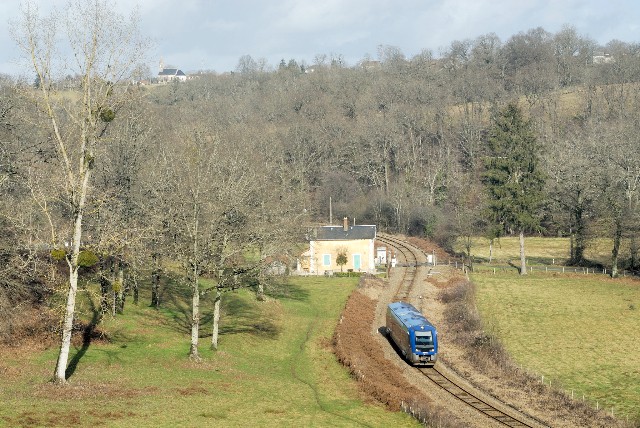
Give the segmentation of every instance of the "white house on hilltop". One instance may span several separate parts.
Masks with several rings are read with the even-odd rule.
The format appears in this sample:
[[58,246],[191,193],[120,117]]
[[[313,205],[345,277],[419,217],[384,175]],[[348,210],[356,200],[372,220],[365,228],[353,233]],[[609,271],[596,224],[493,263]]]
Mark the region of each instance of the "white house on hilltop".
[[165,68],[162,59],[160,62],[160,69],[158,74],[157,79],[159,83],[167,83],[173,81],[178,81],[182,82],[187,80],[188,76],[181,70],[177,68]]
[[182,70],[174,68],[163,68],[158,74],[157,78],[159,83],[165,83],[176,80],[181,82],[187,80],[187,76]]

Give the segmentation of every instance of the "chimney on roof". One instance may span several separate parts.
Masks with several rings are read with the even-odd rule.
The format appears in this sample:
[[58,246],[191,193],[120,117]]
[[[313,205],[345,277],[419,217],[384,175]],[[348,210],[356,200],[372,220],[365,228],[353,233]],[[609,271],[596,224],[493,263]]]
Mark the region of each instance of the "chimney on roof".
[[349,229],[349,222],[347,217],[344,217],[343,222],[343,229],[346,233]]

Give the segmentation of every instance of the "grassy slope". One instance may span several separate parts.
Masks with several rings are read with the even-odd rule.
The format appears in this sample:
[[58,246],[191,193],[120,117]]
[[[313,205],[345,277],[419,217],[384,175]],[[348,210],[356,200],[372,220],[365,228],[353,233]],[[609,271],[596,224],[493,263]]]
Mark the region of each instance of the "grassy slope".
[[[529,264],[563,264],[570,256],[570,238],[552,238],[526,237],[525,242],[525,254]],[[493,251],[493,259],[498,264],[511,260],[519,264],[519,237],[504,237],[494,242]],[[612,240],[603,238],[589,240],[584,256],[589,260],[607,265],[611,263]],[[489,240],[481,237],[473,238],[471,252],[473,256],[488,261],[489,257]],[[627,240],[623,240],[620,256],[622,258],[629,257],[628,244]],[[459,252],[464,252],[463,241],[459,239],[454,249]]]
[[477,286],[477,299],[484,323],[488,330],[499,336],[514,359],[528,369],[545,376],[545,382],[554,381],[568,391],[574,390],[577,397],[584,395],[593,403],[633,417],[640,417],[640,328],[640,282],[628,279],[611,280],[604,276],[588,275],[554,275],[541,273],[527,276],[475,274],[471,277]]
[[[330,337],[347,297],[357,282],[353,279],[298,278],[276,290],[278,299],[259,304],[248,291],[225,295],[220,351],[208,351],[209,338],[203,338],[200,347],[203,362],[195,363],[188,360],[188,310],[174,289],[171,307],[158,312],[143,306],[128,305],[126,315],[107,321],[103,327],[113,337],[110,344],[91,344],[87,349],[77,348],[72,356],[81,356],[68,386],[62,389],[46,383],[52,373],[56,356],[56,349],[35,352],[23,349],[2,352],[0,363],[3,385],[0,391],[0,425],[15,426],[95,425],[120,426],[252,426],[270,427],[291,426],[416,426],[415,421],[403,414],[389,412],[376,405],[364,404],[359,397],[356,384],[336,361],[330,349]],[[205,311],[203,332],[210,332],[210,312]]]

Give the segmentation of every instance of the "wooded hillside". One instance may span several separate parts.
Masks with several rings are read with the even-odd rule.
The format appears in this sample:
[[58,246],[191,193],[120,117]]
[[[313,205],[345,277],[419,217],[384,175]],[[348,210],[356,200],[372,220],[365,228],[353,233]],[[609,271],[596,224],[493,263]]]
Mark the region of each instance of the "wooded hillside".
[[[360,224],[376,224],[380,230],[431,237],[447,248],[457,236],[503,236],[526,226],[526,233],[573,237],[571,263],[583,264],[585,243],[592,237],[613,237],[612,267],[637,268],[638,201],[640,178],[640,85],[640,45],[613,41],[603,48],[567,27],[554,35],[539,27],[502,41],[492,33],[470,40],[455,41],[438,56],[428,51],[409,59],[395,46],[379,46],[378,60],[347,66],[337,57],[320,56],[312,68],[285,58],[274,70],[246,56],[241,58],[234,74],[199,73],[188,81],[146,86],[127,78],[140,70],[131,62],[115,77],[107,63],[88,64],[107,73],[100,76],[87,69],[44,70],[30,83],[4,76],[0,82],[0,258],[0,309],[5,340],[20,316],[14,309],[22,302],[48,298],[65,285],[68,266],[102,281],[104,309],[115,312],[126,288],[133,291],[141,274],[157,278],[166,265],[182,271],[198,296],[198,278],[203,275],[216,280],[217,293],[247,284],[264,284],[264,267],[276,258],[295,263],[294,243],[303,241],[306,225],[328,222],[331,197],[334,218],[350,217]],[[493,125],[508,104],[517,109],[531,127],[537,172],[544,185],[526,214],[528,221],[514,225],[493,216],[488,208],[487,168],[498,156],[489,143]],[[79,205],[79,182],[73,168],[92,172],[83,206]],[[630,240],[631,260],[616,260],[621,240]],[[82,212],[82,238],[74,242],[78,213]],[[116,296],[113,305],[105,300],[109,292]],[[78,244],[75,262],[72,244]],[[81,148],[89,140],[91,151]]]

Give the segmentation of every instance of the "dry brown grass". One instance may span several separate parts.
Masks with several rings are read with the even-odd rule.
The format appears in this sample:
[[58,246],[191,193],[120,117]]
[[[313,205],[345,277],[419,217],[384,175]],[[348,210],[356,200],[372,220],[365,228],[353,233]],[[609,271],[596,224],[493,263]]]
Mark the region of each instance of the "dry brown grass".
[[[339,361],[348,368],[353,377],[358,380],[364,397],[370,397],[384,404],[391,410],[403,410],[428,426],[438,426],[444,428],[465,426],[453,415],[449,414],[446,410],[434,405],[430,397],[407,382],[400,370],[386,359],[383,350],[369,332],[374,320],[377,302],[365,294],[357,290],[350,297],[343,312],[343,316],[335,331],[333,338],[334,351]],[[361,287],[366,288],[368,282],[382,280],[370,278],[362,278]]]

